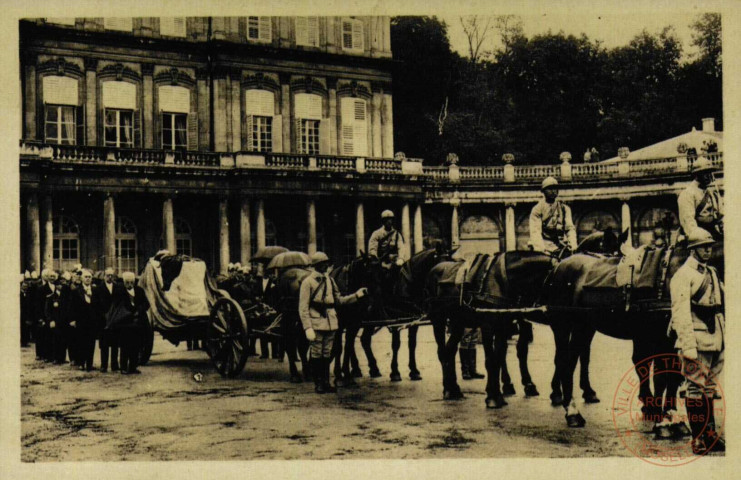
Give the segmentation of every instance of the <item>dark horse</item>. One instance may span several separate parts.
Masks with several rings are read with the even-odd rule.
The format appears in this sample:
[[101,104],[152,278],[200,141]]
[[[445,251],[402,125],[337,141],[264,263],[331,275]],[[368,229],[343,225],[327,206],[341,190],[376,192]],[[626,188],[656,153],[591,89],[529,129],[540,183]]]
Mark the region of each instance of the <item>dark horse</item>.
[[[345,355],[340,364],[342,328],[338,331],[335,343],[335,377],[345,384],[352,385],[360,372],[355,351],[354,341],[359,329],[363,328],[361,343],[367,358],[371,376],[379,376],[377,362],[371,348],[371,336],[381,328],[378,324],[398,320],[399,325],[389,327],[392,334],[392,380],[401,380],[398,368],[398,353],[400,346],[400,331],[407,327],[409,331],[409,359],[410,379],[419,380],[421,376],[416,366],[416,336],[419,325],[404,326],[405,321],[421,318],[424,314],[422,306],[425,278],[434,265],[448,258],[448,253],[440,245],[417,253],[401,267],[397,276],[391,279],[392,285],[383,285],[390,280],[382,269],[380,263],[375,257],[363,255],[346,265],[334,270],[332,274],[342,292],[350,292],[362,287],[369,288],[368,303],[343,306],[338,315],[345,328]],[[388,298],[391,291],[393,298]]]

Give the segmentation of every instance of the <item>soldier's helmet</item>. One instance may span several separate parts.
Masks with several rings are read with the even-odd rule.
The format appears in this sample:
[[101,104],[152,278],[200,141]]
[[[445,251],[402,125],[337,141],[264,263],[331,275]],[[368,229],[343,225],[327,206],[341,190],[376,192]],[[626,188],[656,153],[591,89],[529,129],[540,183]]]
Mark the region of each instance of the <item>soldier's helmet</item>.
[[383,219],[390,218],[394,218],[394,214],[393,211],[389,210],[384,210],[381,215],[382,220]]
[[713,172],[717,170],[717,169],[708,158],[703,156],[698,158],[693,165],[692,170],[693,176],[704,172]]
[[703,246],[711,245],[715,243],[715,241],[710,233],[704,229],[700,228],[695,228],[688,236],[688,248],[692,249]]
[[317,251],[310,256],[311,264],[312,265],[314,266],[321,263],[328,262],[330,261],[328,256],[323,252],[319,251]]
[[548,178],[544,179],[541,185],[541,191],[545,190],[547,188],[551,187],[558,186],[558,181],[553,177],[546,177]]

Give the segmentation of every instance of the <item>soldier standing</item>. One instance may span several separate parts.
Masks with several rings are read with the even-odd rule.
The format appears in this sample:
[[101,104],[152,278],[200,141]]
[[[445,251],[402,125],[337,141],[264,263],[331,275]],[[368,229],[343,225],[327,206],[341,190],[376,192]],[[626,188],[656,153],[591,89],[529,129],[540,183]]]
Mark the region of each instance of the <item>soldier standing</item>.
[[559,193],[558,182],[554,177],[548,177],[542,182],[541,187],[544,197],[532,208],[529,220],[530,238],[529,245],[533,250],[550,254],[557,252],[564,248],[568,248],[573,251],[577,246],[576,230],[573,221],[570,207],[557,198]]
[[724,361],[724,288],[715,268],[707,265],[715,241],[710,233],[701,228],[695,228],[689,235],[690,256],[672,278],[670,286],[672,313],[670,327],[677,335],[676,346],[683,358],[683,372],[688,382],[685,402],[693,438],[692,443],[693,452],[700,455],[710,451],[725,451],[725,443],[718,433],[714,415],[715,380],[722,370]]
[[322,394],[337,391],[329,382],[329,369],[331,361],[331,355],[335,333],[339,326],[335,306],[355,303],[359,299],[367,294],[367,289],[363,288],[351,295],[341,296],[339,289],[334,280],[329,276],[328,271],[330,264],[329,258],[322,252],[316,252],[311,256],[312,272],[301,282],[299,298],[299,314],[306,337],[310,343],[311,370],[314,376],[315,388],[316,393]]

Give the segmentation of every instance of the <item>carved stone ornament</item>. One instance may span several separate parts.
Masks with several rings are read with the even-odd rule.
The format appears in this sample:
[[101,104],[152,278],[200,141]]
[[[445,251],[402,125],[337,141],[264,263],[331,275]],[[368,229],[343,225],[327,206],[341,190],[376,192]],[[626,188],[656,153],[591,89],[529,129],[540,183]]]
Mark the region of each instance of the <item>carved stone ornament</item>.
[[683,142],[680,142],[677,146],[677,152],[680,154],[684,154],[687,152],[688,148],[688,147],[687,143]]
[[627,147],[620,147],[618,150],[618,157],[624,160],[627,159],[630,153],[630,149]]
[[56,62],[57,74],[60,76],[64,76],[67,64],[68,63],[64,60],[66,59],[59,57]]
[[115,69],[116,79],[117,81],[121,81],[123,77],[124,67],[124,65],[119,63],[115,65]]
[[572,156],[570,153],[570,152],[565,151],[560,154],[559,159],[564,163],[568,163],[572,160]]
[[449,153],[446,158],[446,162],[445,160],[446,165],[457,165],[459,162],[459,157],[454,153]]
[[396,152],[394,156],[394,160],[399,161],[404,161],[406,160],[406,156],[404,152],[398,151],[400,152]]
[[179,73],[178,69],[173,67],[169,71],[171,85],[177,85],[178,83]]
[[353,80],[350,84],[350,88],[352,93],[353,98],[358,96],[359,87],[357,81]]
[[506,153],[502,155],[502,161],[506,164],[511,164],[514,162],[515,158],[514,154],[510,153]]

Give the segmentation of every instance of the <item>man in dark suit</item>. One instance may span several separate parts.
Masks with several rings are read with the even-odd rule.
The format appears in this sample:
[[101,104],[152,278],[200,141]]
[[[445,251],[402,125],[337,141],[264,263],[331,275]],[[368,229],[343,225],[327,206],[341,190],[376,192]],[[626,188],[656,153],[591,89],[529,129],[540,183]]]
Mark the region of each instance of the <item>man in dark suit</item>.
[[44,312],[45,325],[49,332],[51,348],[51,357],[55,365],[65,364],[67,360],[68,318],[66,314],[68,292],[59,285],[50,282],[52,292],[46,296]]
[[51,362],[54,360],[52,339],[46,318],[46,298],[53,293],[56,288],[55,283],[58,275],[53,270],[43,269],[41,276],[41,284],[37,286],[33,293],[35,310],[34,317],[34,336],[36,343],[36,356],[37,360],[42,360],[46,362]]
[[81,284],[70,291],[68,312],[71,326],[74,330],[75,353],[80,370],[92,371],[97,323],[94,301],[94,289],[92,285],[92,272],[83,269],[81,276]]
[[[74,316],[74,312],[70,310],[72,307],[72,302],[68,301],[66,307],[67,322],[69,326],[67,330],[67,338],[70,363],[74,367],[78,367],[82,365],[82,360],[80,354],[81,344],[80,329],[78,329]],[[67,281],[67,285],[62,290],[68,292],[68,299],[76,298],[73,296],[78,294],[82,284],[82,264],[77,264],[72,272],[64,272],[64,277]]]
[[125,272],[122,274],[123,286],[117,286],[114,290],[111,308],[107,317],[106,329],[117,333],[121,350],[121,374],[141,373],[137,368],[144,327],[147,320],[146,313],[149,306],[144,290],[134,284],[136,279],[134,272]]
[[107,372],[110,354],[111,371],[115,371],[119,370],[119,352],[118,343],[115,334],[111,331],[105,329],[106,317],[111,307],[114,290],[114,270],[111,268],[107,268],[104,273],[104,281],[95,291],[93,297],[99,324],[98,329],[100,340],[99,344],[101,357],[101,372]]
[[31,339],[31,331],[34,321],[34,301],[30,281],[30,275],[27,271],[25,276],[21,276],[21,282],[20,286],[21,290],[20,307],[21,347],[27,347],[29,342]]

